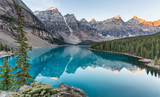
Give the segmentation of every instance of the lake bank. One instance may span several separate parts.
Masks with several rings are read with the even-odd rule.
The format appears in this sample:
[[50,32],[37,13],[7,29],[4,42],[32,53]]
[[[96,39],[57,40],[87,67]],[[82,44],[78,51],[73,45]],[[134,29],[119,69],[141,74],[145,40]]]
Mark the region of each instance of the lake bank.
[[[3,58],[13,56],[18,54],[16,54],[11,52],[1,51],[0,52],[0,58]],[[41,47],[37,47],[33,46],[31,50],[34,50],[44,48],[54,48],[60,46],[58,45],[51,45],[53,46]],[[30,51],[29,49],[28,51]]]
[[[143,59],[143,57],[137,56],[132,54],[121,52],[108,51],[102,50],[98,50],[90,48],[88,48],[92,51],[104,52],[111,53],[120,54],[133,57],[141,59]],[[153,60],[149,63],[142,64],[144,65],[155,69],[160,70],[160,65],[154,65],[154,60]]]
[[72,87],[63,83],[60,84],[58,88],[53,88],[50,86],[46,84],[44,84],[40,82],[41,83],[33,83],[30,85],[26,85],[22,86],[19,90],[15,92],[11,91],[0,91],[0,95],[1,95],[0,97],[27,97],[25,96],[30,97],[60,97],[58,96],[63,97],[72,97],[70,96],[79,97],[87,97],[87,94],[82,90],[78,88]]
[[16,55],[14,53],[10,52],[0,51],[0,58],[8,57],[11,56]]

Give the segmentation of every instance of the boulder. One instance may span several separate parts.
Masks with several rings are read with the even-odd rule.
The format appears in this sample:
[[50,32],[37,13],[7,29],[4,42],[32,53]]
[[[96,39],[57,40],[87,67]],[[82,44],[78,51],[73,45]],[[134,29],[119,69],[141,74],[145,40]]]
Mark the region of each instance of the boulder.
[[87,97],[87,94],[82,90],[78,88],[72,87],[63,83],[59,85],[58,89],[62,89],[60,90],[64,91],[60,93],[60,97]]
[[11,92],[1,91],[0,93],[0,97],[8,97],[15,92]]

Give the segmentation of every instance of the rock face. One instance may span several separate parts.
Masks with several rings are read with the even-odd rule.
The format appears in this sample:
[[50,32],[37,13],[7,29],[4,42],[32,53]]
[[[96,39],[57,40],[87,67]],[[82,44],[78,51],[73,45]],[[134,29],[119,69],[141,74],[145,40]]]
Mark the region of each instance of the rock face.
[[89,23],[86,19],[82,18],[79,22],[73,14],[68,14],[64,16],[59,12],[57,8],[49,8],[48,10],[42,11],[38,11],[34,12],[38,18],[42,21],[45,26],[49,31],[51,34],[69,43],[76,44],[80,42],[88,40],[97,41],[108,40],[120,38],[136,36],[153,34],[159,32],[160,30],[160,23],[158,19],[158,21],[150,22],[144,20],[137,17],[133,17],[133,18],[126,22],[124,22],[120,16],[121,15],[118,15],[112,18],[104,20],[105,21],[97,21],[93,18]]
[[58,88],[62,90],[62,93],[60,93],[60,97],[87,97],[87,94],[82,90],[78,88],[68,86],[68,85],[61,83],[63,84],[60,84]]
[[[0,36],[0,42],[1,40],[3,44],[7,44],[9,46],[15,47],[14,48],[18,46],[15,42],[16,36],[18,32],[16,30],[13,24],[13,20],[16,18],[17,18],[16,11],[16,7],[13,5],[18,4],[22,7],[22,13],[24,16],[25,25],[25,29],[24,29],[27,33],[27,38],[30,39],[29,44],[34,47],[34,46],[39,47],[53,46],[49,43],[53,43],[55,42],[55,38],[49,33],[48,32],[43,24],[33,13],[21,0],[1,0],[0,3],[0,34],[3,34],[4,37]],[[35,44],[35,42],[33,43],[34,40],[38,41]],[[7,38],[4,38],[5,37]]]
[[[124,36],[127,35],[127,32],[124,32],[124,26],[125,24],[123,20],[119,17],[120,18],[115,17],[114,18],[108,19],[101,22],[97,22],[97,24],[95,28],[98,28],[96,29],[100,32],[98,33],[103,35],[101,36],[107,36],[108,35],[116,37],[120,36]],[[91,23],[92,25],[92,20]]]
[[65,44],[65,42],[72,44],[77,44],[86,41],[93,41],[95,42],[105,40],[109,40],[119,38],[144,35],[152,34],[156,33],[160,31],[160,20],[159,20],[152,22],[150,21],[146,21],[135,16],[130,20],[126,22],[123,21],[119,15],[109,19],[107,19],[103,21],[97,21],[93,18],[89,23],[86,19],[78,20],[76,18],[73,14],[68,14],[64,16],[59,12],[57,8],[52,7],[46,10],[42,11],[35,11],[33,15],[33,12],[20,0],[1,0],[0,3],[0,41],[4,44],[17,49],[18,45],[15,41],[16,37],[18,33],[15,28],[13,24],[13,20],[17,17],[16,12],[16,8],[14,5],[15,3],[19,4],[22,8],[22,14],[24,15],[25,25],[25,29],[24,29],[27,33],[26,35],[29,40],[28,42],[30,46],[35,47],[43,47],[52,46],[51,43]]
[[84,19],[80,21],[79,22],[73,14],[68,14],[64,16],[59,12],[57,8],[53,8],[53,7],[43,11],[36,11],[34,12],[36,16],[40,19],[51,34],[66,42],[73,44],[76,44],[82,42],[80,41],[88,40],[99,41],[100,37],[99,39],[98,33],[96,29],[90,26],[89,22],[88,22]]
[[0,94],[1,96],[0,97],[10,97],[10,95],[11,95],[15,92],[11,92],[1,91]]
[[135,36],[146,35],[152,34],[156,33],[160,31],[159,21],[149,22],[146,21],[137,17],[133,17],[133,18],[126,22],[125,23],[119,15],[116,16],[112,18],[108,19],[107,19],[103,21],[95,21],[95,19],[93,19],[90,21],[90,25],[98,30],[98,33],[102,36],[108,39],[110,38],[114,39],[115,38],[119,38]]
[[135,15],[132,19],[138,20],[140,23],[145,24],[151,26],[160,26],[160,20],[155,21],[151,22],[153,21],[147,21],[143,19],[139,18],[136,16]]

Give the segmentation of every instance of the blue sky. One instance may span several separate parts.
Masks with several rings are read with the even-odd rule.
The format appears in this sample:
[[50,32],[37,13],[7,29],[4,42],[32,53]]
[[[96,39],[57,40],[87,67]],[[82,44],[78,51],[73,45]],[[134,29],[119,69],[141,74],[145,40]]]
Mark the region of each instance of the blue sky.
[[99,21],[105,20],[105,19],[113,17],[116,15],[120,15],[125,22],[134,16],[137,16],[144,19],[153,21],[156,20],[160,19],[160,0],[21,0],[24,1],[27,6],[32,10],[34,11],[37,10],[44,10],[50,7],[54,7],[58,8],[60,12],[64,15],[68,13],[72,14],[76,14],[75,15],[79,21],[80,19],[85,18],[89,21],[93,18],[94,18]]

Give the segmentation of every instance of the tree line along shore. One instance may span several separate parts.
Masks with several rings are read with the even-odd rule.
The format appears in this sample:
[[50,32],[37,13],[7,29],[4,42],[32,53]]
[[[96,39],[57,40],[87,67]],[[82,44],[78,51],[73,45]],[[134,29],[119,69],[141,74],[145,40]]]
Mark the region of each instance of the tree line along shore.
[[101,51],[114,52],[123,54],[131,56],[140,58],[144,58],[154,60],[153,64],[158,66],[159,64],[160,66],[160,59],[159,61],[160,55],[160,32],[152,35],[149,35],[134,37],[120,39],[108,41],[99,42],[92,45],[90,46],[91,50]]

